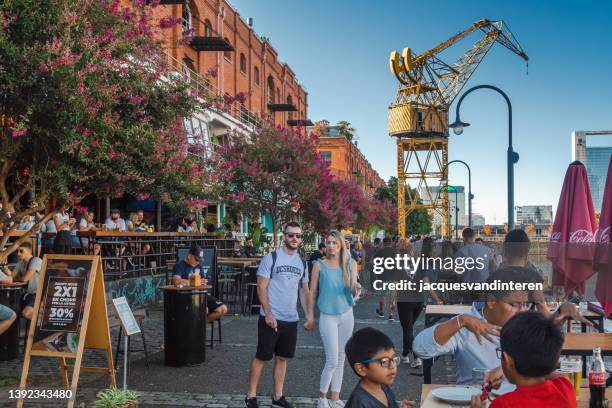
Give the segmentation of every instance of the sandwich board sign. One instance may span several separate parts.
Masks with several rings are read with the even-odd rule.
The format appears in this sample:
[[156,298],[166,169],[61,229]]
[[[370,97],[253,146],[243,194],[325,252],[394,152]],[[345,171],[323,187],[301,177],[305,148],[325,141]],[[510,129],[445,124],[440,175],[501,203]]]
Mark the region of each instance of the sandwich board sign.
[[[58,255],[44,255],[39,279],[33,314],[28,335],[20,385],[21,396],[27,388],[27,380],[31,357],[53,357],[58,359],[63,384],[70,392],[66,394],[68,408],[74,408],[80,371],[102,372],[109,375],[112,388],[116,385],[107,311],[101,257],[92,255]],[[81,366],[85,349],[106,350],[107,360],[107,367],[95,367]],[[22,407],[24,401],[21,397],[17,402],[17,407]],[[66,359],[74,359],[74,363],[70,365]]]
[[120,297],[112,300],[115,313],[119,320],[121,324],[123,330],[126,336],[140,333],[141,330],[125,297]]

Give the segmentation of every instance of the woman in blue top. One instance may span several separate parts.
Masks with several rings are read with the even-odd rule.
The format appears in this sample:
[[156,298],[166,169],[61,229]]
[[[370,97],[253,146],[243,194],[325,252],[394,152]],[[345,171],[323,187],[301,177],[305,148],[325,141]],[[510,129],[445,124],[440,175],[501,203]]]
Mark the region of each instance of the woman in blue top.
[[[319,291],[317,303],[320,313],[319,328],[325,352],[326,360],[320,381],[320,396],[317,408],[343,408],[344,404],[340,399],[340,392],[342,383],[345,354],[345,346],[353,331],[354,323],[353,313],[354,297],[358,289],[357,278],[357,264],[351,257],[349,251],[345,248],[343,235],[338,231],[331,231],[326,239],[326,256],[322,259],[317,260],[313,265],[310,283],[310,307],[314,308],[317,290]],[[326,397],[331,386],[331,401]]]

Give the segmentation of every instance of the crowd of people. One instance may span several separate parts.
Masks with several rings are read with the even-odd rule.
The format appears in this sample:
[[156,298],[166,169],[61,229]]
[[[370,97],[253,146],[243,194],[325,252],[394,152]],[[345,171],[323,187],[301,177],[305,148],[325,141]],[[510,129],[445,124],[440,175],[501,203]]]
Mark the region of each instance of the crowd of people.
[[[295,355],[299,317],[297,307],[299,298],[305,317],[304,329],[312,332],[318,314],[318,327],[325,355],[325,362],[320,376],[318,408],[397,407],[396,400],[389,386],[394,380],[400,362],[417,368],[422,365],[421,359],[450,354],[456,359],[457,384],[469,384],[472,380],[472,369],[478,368],[487,370],[483,386],[498,388],[503,378],[519,387],[516,391],[496,399],[492,407],[537,406],[547,398],[555,403],[551,406],[566,407],[576,406],[573,388],[565,378],[549,377],[557,365],[562,345],[561,323],[569,319],[592,325],[572,302],[563,303],[551,314],[542,291],[495,291],[461,294],[458,301],[473,305],[468,312],[423,330],[415,336],[414,326],[426,303],[444,304],[444,299],[436,292],[399,291],[375,294],[380,297],[375,313],[384,319],[385,305],[392,321],[397,312],[402,328],[402,350],[398,357],[393,341],[383,333],[370,327],[354,332],[354,307],[362,290],[372,290],[371,260],[377,257],[394,258],[397,254],[412,257],[484,258],[486,262],[480,267],[468,267],[461,274],[424,266],[412,272],[395,268],[386,269],[382,278],[390,280],[406,279],[425,282],[442,279],[453,279],[466,282],[543,282],[543,275],[528,259],[530,242],[524,231],[515,229],[507,234],[500,259],[467,227],[463,233],[463,245],[456,249],[451,242],[437,242],[431,237],[417,237],[410,239],[384,237],[364,246],[356,242],[352,247],[339,231],[330,231],[306,263],[297,252],[303,235],[299,224],[291,223],[284,228],[282,247],[262,258],[257,274],[257,288],[261,306],[258,327],[258,346],[250,367],[249,387],[245,399],[246,408],[258,408],[257,387],[267,361],[274,360],[273,371],[274,388],[273,407],[293,408],[283,393],[285,375],[289,361]],[[345,358],[360,380],[345,404],[340,396]],[[414,407],[413,401],[401,401],[401,408]],[[481,407],[481,400],[479,396],[472,401],[472,407]],[[538,356],[531,359],[529,350],[538,350]],[[525,392],[524,385],[535,392]]]

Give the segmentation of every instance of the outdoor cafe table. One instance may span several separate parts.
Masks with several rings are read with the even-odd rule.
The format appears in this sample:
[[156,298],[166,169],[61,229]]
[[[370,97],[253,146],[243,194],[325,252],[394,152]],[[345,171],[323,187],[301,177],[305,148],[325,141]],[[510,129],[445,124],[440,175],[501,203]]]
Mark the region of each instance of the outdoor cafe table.
[[[433,389],[443,387],[452,386],[454,385],[428,384],[423,384],[421,395],[421,408],[458,408],[469,407],[469,405],[458,405],[446,403],[436,398],[430,394]],[[581,388],[579,398],[577,402],[577,408],[588,408],[589,404],[590,392],[588,386]],[[606,397],[608,400],[612,400],[612,388],[606,388]]]
[[207,285],[195,286],[185,286],[179,287],[170,285],[160,287],[164,292],[164,342],[165,364],[169,366],[178,366],[199,364],[205,361],[206,355],[206,328],[207,324],[206,305],[207,290],[212,287]]
[[10,284],[0,284],[0,304],[1,304],[10,308],[16,313],[16,320],[7,331],[0,336],[0,361],[5,361],[17,358],[19,354],[19,332],[21,312],[21,299],[24,289],[27,284],[26,282],[17,282]]
[[245,313],[246,305],[246,298],[244,295],[244,284],[245,280],[248,276],[246,269],[247,266],[251,266],[259,262],[260,260],[256,258],[243,258],[221,257],[217,257],[217,266],[220,267],[225,266],[232,267],[236,267],[240,268],[239,292],[240,294],[240,309],[242,313]]
[[[441,320],[451,318],[458,315],[466,313],[471,309],[472,305],[427,305],[425,311],[425,327],[429,327]],[[588,310],[584,315],[585,318],[597,324],[597,329],[602,333],[604,326],[603,322],[604,318],[601,314]],[[431,369],[433,365],[433,359],[423,359],[423,366],[424,384],[431,384]],[[582,331],[586,332],[586,325],[582,324]]]
[[592,356],[594,347],[600,347],[602,356],[612,356],[612,333],[566,333],[561,355],[570,355],[581,356],[583,360],[583,376],[586,376],[586,357]]

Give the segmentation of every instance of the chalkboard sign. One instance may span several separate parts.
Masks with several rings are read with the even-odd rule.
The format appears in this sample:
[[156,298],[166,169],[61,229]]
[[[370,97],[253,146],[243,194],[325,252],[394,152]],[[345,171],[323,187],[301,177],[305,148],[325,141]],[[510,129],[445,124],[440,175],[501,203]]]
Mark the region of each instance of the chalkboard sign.
[[142,332],[125,297],[121,297],[113,299],[113,305],[116,315],[119,320],[126,335],[128,336]]

